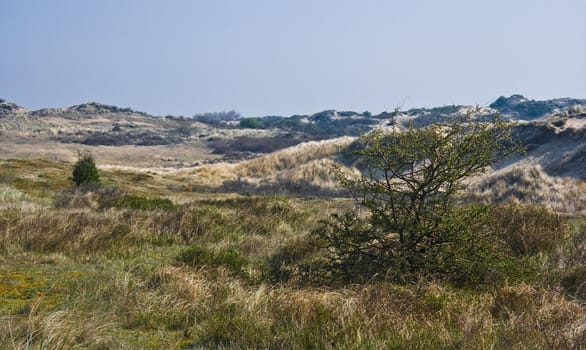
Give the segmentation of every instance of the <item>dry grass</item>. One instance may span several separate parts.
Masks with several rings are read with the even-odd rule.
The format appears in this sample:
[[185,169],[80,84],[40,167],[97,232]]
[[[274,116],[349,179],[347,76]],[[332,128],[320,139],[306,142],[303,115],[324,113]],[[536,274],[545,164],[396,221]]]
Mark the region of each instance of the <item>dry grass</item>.
[[0,332],[5,335],[0,337],[0,344],[4,343],[12,349],[29,349],[34,348],[49,349],[93,348],[91,349],[108,348],[113,344],[113,332],[118,325],[108,321],[107,315],[93,316],[85,316],[69,311],[57,311],[40,315],[33,309],[24,320],[15,320],[7,319],[0,323]]
[[[305,267],[321,256],[309,233],[331,213],[353,205],[349,200],[313,199],[170,192],[169,187],[190,180],[187,174],[136,173],[129,170],[101,171],[106,184],[117,184],[130,194],[181,199],[172,208],[145,210],[100,206],[100,198],[87,193],[94,204],[55,208],[51,203],[56,193],[68,186],[69,165],[60,162],[3,161],[0,216],[0,348],[15,349],[118,349],[247,348],[300,349],[378,348],[399,349],[585,349],[586,339],[585,298],[586,220],[578,216],[571,219],[544,209],[502,206],[495,210],[504,231],[520,249],[512,258],[518,268],[508,282],[464,290],[439,281],[422,280],[409,286],[380,282],[336,287],[304,281]],[[257,160],[232,166],[250,177],[311,178],[325,187],[332,175],[327,168],[335,151],[335,142],[312,144],[265,158],[266,164]],[[567,197],[554,197],[553,190],[564,191],[559,183],[540,185],[543,173],[527,174],[520,172],[519,179],[527,176],[527,188],[520,186],[518,191],[549,190],[551,197],[539,197],[556,203]],[[213,256],[187,262],[180,258],[195,247]],[[323,146],[323,154],[313,158],[302,153]],[[232,176],[219,165],[202,167]],[[531,266],[530,275],[517,275],[527,266]],[[46,176],[40,177],[39,165],[46,169]]]
[[46,206],[50,203],[46,200],[41,199],[32,197],[16,189],[9,186],[0,184],[0,208],[36,208]]
[[218,156],[212,154],[205,146],[198,142],[192,142],[176,145],[146,146],[137,146],[129,145],[112,147],[108,146],[89,146],[78,144],[66,144],[52,141],[31,139],[26,142],[18,142],[14,140],[0,140],[0,152],[3,158],[34,159],[40,158],[72,163],[77,160],[77,151],[84,152],[91,152],[95,157],[99,168],[109,169],[115,167],[125,167],[129,169],[159,171],[174,170],[180,167],[191,166],[196,163],[206,160],[218,158]]
[[[586,320],[583,316],[584,312],[583,306],[572,302],[558,292],[547,292],[528,285],[522,285],[512,287],[505,287],[496,291],[491,312],[503,320],[502,331],[502,337],[499,341],[501,347],[520,348],[578,349],[584,348],[586,339]],[[564,327],[558,328],[563,323]]]
[[[221,163],[201,166],[187,172],[195,176],[195,181],[213,186],[219,186],[225,182],[238,181],[244,186],[248,184],[253,187],[258,184],[279,186],[279,184],[296,183],[329,189],[337,188],[337,180],[334,170],[334,165],[340,165],[334,160],[337,153],[356,139],[348,136],[336,139],[321,141],[313,141],[304,143],[265,155],[233,164]],[[347,171],[355,174],[358,170],[342,167]]]
[[[510,168],[492,174],[469,187],[477,199],[491,203],[518,203],[495,207],[496,227],[511,249],[512,272],[504,282],[465,288],[427,279],[405,286],[381,281],[337,287],[306,279],[322,252],[312,240],[311,231],[330,214],[353,204],[339,199],[296,199],[216,193],[229,181],[246,188],[292,186],[306,187],[312,195],[320,188],[336,188],[334,169],[339,149],[352,143],[353,137],[307,143],[233,164],[223,163],[190,166],[213,157],[198,138],[251,136],[252,131],[220,130],[193,123],[199,135],[179,145],[102,147],[58,144],[47,139],[60,134],[111,130],[113,119],[104,115],[93,118],[15,118],[0,125],[16,138],[3,137],[0,146],[2,156],[22,159],[0,160],[0,349],[180,349],[184,348],[363,349],[586,349],[586,220],[577,213],[586,209],[586,186],[581,181],[550,177],[538,166]],[[175,204],[164,209],[141,209],[103,205],[99,192],[76,193],[66,192],[77,149],[94,153],[104,184],[135,196],[172,199]],[[176,122],[135,118],[117,121],[153,131],[177,127]],[[574,214],[572,218],[538,207],[520,207],[516,204],[542,204],[550,209]],[[275,136],[271,131],[255,131],[257,136]],[[190,254],[204,253],[199,259],[181,259]],[[56,208],[58,198],[73,199]],[[566,127],[583,127],[571,119]]]
[[[459,289],[443,283],[423,280],[413,285],[396,285],[383,282],[336,288],[304,285],[274,273],[296,273],[286,269],[319,253],[308,242],[307,232],[319,221],[342,204],[318,200],[295,200],[257,197],[214,201],[199,201],[170,210],[16,209],[0,210],[0,261],[3,267],[0,282],[0,304],[13,306],[0,308],[0,347],[21,349],[32,348],[64,349],[77,348],[317,348],[394,348],[529,349],[536,348],[581,349],[586,339],[585,307],[562,289],[529,282],[489,286],[475,290]],[[541,254],[563,255],[564,266],[560,277],[585,260],[579,252],[584,247],[583,226],[570,224],[552,247],[540,250]],[[245,263],[244,274],[221,262],[209,258],[204,264],[184,264],[177,258],[194,244],[212,252],[236,251]],[[556,286],[559,281],[549,279],[547,284]],[[543,269],[557,269],[545,263]]]
[[569,178],[558,178],[549,176],[537,165],[507,168],[484,177],[469,186],[469,190],[475,198],[488,203],[502,203],[511,202],[544,206],[554,210],[569,213],[575,213],[586,209],[586,182]]
[[237,175],[244,177],[266,177],[281,171],[294,169],[311,161],[329,158],[334,156],[341,148],[350,144],[356,138],[348,137],[343,137],[337,139],[321,141],[314,141],[303,143],[299,145],[275,152],[271,154],[240,163],[236,168]]
[[168,309],[179,308],[174,312],[183,312],[187,309],[198,316],[199,322],[187,322],[184,326],[192,340],[191,346],[239,348],[401,348],[430,349],[434,348],[523,349],[539,348],[580,349],[585,338],[584,307],[569,300],[557,292],[550,292],[527,285],[507,286],[488,292],[472,295],[437,284],[424,282],[414,287],[401,287],[383,284],[334,290],[305,288],[299,289],[263,284],[251,287],[221,270],[212,271],[206,268],[190,269],[173,267],[160,269],[152,277],[153,283],[174,294],[169,296],[175,306],[167,305]]

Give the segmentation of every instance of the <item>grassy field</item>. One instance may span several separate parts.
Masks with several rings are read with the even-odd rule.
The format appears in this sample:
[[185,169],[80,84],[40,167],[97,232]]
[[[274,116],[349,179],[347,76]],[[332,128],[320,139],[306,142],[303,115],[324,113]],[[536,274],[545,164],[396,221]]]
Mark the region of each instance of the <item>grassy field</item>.
[[510,257],[516,266],[504,278],[476,286],[459,286],[444,280],[425,278],[407,285],[375,280],[359,285],[332,284],[313,276],[312,262],[319,259],[321,252],[310,233],[331,214],[353,205],[348,199],[244,196],[231,193],[195,192],[178,177],[118,170],[100,171],[104,188],[86,192],[71,191],[71,163],[43,160],[0,160],[0,349],[195,349],[206,348],[341,349],[586,349],[586,219],[580,216],[560,215],[542,208],[513,205],[495,207],[493,215],[510,247]]

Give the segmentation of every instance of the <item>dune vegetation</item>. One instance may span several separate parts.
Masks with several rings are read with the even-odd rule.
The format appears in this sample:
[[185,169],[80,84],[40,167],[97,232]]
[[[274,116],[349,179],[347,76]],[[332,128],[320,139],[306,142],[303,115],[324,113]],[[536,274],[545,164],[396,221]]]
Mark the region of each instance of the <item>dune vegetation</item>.
[[[271,349],[436,349],[583,349],[586,345],[586,218],[574,208],[551,205],[580,193],[580,187],[564,192],[557,189],[584,184],[552,180],[540,186],[544,206],[523,200],[545,176],[537,170],[520,171],[487,180],[471,190],[471,199],[491,203],[487,214],[499,251],[477,278],[458,279],[434,274],[410,275],[408,280],[380,278],[376,274],[357,283],[336,279],[323,263],[328,251],[317,233],[332,216],[354,209],[354,201],[347,196],[319,196],[317,191],[311,196],[276,196],[242,192],[243,183],[267,178],[279,187],[288,179],[300,185],[330,186],[335,176],[333,155],[354,139],[345,139],[308,143],[236,164],[211,164],[172,173],[142,172],[100,169],[100,184],[76,188],[70,180],[73,164],[47,160],[0,160],[0,348],[15,349],[196,349],[200,348]],[[506,176],[519,176],[524,186],[513,188]],[[202,188],[207,179],[219,180],[215,187]],[[233,184],[239,191],[229,191],[222,181]]]

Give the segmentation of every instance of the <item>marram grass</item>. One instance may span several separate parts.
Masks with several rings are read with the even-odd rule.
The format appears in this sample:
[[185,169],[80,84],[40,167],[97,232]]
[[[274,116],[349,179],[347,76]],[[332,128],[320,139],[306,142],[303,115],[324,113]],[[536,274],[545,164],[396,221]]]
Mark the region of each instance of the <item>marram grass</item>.
[[[42,201],[31,207],[0,205],[0,349],[408,349],[586,349],[585,277],[586,251],[585,219],[581,217],[570,218],[555,216],[549,211],[499,207],[500,225],[512,222],[521,229],[510,233],[511,255],[519,265],[530,265],[531,273],[480,286],[458,287],[445,280],[429,278],[401,285],[375,279],[360,285],[335,285],[307,278],[323,251],[313,243],[310,232],[333,212],[352,204],[340,199],[293,199],[280,197],[199,196],[195,193],[172,206],[138,205],[58,207]],[[4,197],[4,204],[47,198],[45,190],[57,185],[49,180],[47,187],[20,194],[8,183],[0,184],[12,194]],[[173,198],[167,193],[133,192],[129,181],[128,193],[147,198]],[[560,228],[554,232],[544,231],[543,220]],[[160,178],[147,179],[154,187]],[[556,242],[544,241],[543,237],[554,237]],[[54,175],[58,184],[64,176]],[[137,196],[132,203],[144,203]]]

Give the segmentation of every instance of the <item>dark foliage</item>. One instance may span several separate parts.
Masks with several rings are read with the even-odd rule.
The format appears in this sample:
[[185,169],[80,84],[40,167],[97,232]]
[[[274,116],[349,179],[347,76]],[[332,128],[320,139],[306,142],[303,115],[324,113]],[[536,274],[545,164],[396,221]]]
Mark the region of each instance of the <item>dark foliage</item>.
[[266,127],[265,123],[262,119],[258,118],[244,118],[239,120],[239,125],[241,128],[258,129],[262,129]]
[[72,175],[72,180],[75,184],[78,187],[91,184],[96,184],[100,182],[99,174],[95,164],[93,156],[89,153],[85,153],[83,154],[79,154],[79,158],[74,167]]

